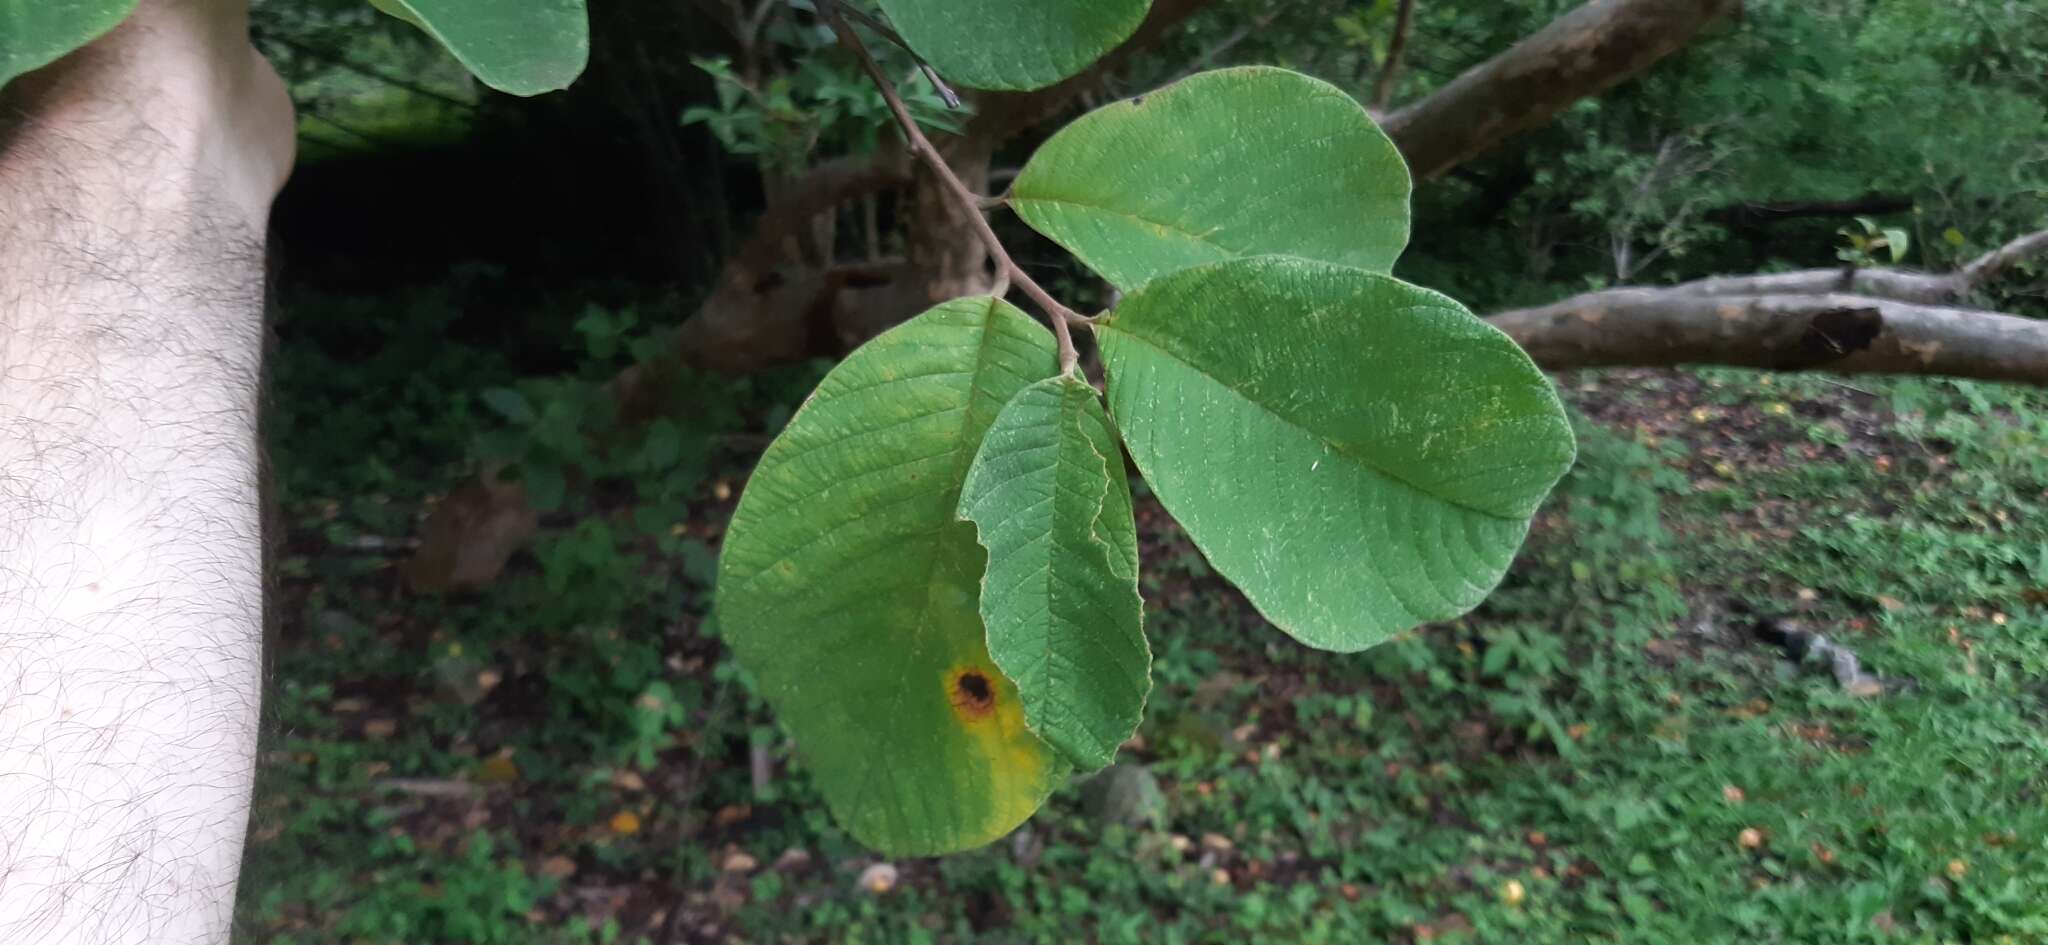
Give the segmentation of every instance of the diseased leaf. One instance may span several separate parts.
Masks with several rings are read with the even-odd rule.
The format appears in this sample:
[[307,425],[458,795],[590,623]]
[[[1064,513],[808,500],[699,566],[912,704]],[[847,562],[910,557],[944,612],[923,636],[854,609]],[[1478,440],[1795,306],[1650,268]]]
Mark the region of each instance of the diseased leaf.
[[717,582],[720,623],[742,666],[752,672],[842,825],[863,842],[894,855],[929,855],[975,847],[996,840],[1030,816],[1065,775],[1065,765],[1026,725],[1016,689],[989,658],[979,606],[985,558],[973,526],[956,518],[961,486],[988,426],[1016,392],[1056,372],[1057,355],[1050,333],[1012,306],[988,297],[948,302],[872,340],[833,369],[764,454],[730,523]]
[[978,0],[968,3],[957,0],[879,0],[903,39],[946,79],[971,87],[993,90],[1026,90],[1044,87],[1077,74],[1130,37],[1147,14],[1152,0]]
[[959,515],[974,522],[989,558],[980,602],[991,656],[1019,690],[1027,724],[1079,770],[1105,767],[1139,725],[1150,684],[1150,655],[1142,628],[1142,603],[1138,593],[1135,527],[1121,452],[1093,386],[1069,373],[1028,386],[1007,404],[989,429],[963,487]]
[[509,94],[530,96],[565,88],[581,74],[589,58],[589,30],[585,0],[369,0],[374,7],[420,28],[441,43],[484,84]]
[[1110,406],[1133,458],[1160,500],[1215,566],[1273,623],[1308,645],[1339,651],[1361,650],[1419,623],[1453,617],[1478,604],[1498,581],[1523,539],[1536,507],[1574,460],[1575,446],[1563,408],[1546,378],[1513,341],[1445,296],[1375,273],[1301,259],[1261,257],[1219,263],[1161,277],[1130,297],[1097,329],[1108,374]]
[[1127,293],[1163,274],[1225,259],[1264,254],[1290,255],[1388,272],[1408,241],[1411,181],[1401,154],[1360,105],[1335,86],[1283,69],[1254,67],[1206,72],[1146,95],[1099,109],[1057,133],[1034,154],[1015,183],[1009,200],[1021,217]]
[[111,30],[135,10],[136,0],[0,0],[0,88],[20,75],[49,64]]

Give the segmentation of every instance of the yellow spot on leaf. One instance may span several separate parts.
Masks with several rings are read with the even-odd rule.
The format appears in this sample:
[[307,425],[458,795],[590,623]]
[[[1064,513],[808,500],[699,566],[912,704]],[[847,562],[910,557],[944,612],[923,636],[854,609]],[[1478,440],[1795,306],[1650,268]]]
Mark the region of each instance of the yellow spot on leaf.
[[993,822],[1016,823],[1028,818],[1040,805],[1053,771],[1053,757],[1049,747],[1027,728],[1014,684],[993,667],[976,662],[956,665],[945,674],[943,693],[969,739],[969,751],[985,761],[990,792],[989,817]]

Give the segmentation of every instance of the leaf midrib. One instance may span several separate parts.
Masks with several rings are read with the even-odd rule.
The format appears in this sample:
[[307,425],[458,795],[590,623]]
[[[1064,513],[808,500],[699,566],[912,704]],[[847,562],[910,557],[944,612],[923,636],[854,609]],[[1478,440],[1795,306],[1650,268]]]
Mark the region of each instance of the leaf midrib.
[[[1057,575],[1052,558],[1060,552],[1061,498],[1067,453],[1069,412],[1067,408],[1074,391],[1061,383],[1053,416],[1054,450],[1050,468],[1052,483],[1052,507],[1046,530],[1048,558],[1042,570],[1047,604],[1046,632],[1039,662],[1049,688],[1058,691],[1059,687],[1054,671],[1055,657],[1059,651],[1055,644],[1056,631],[1062,623],[1058,591],[1063,583]],[[1060,707],[1068,734],[1062,738],[1072,738],[1072,730],[1079,729],[1080,738],[1093,743],[1097,735],[1069,700],[1053,699],[1049,703]],[[1107,500],[1107,474],[1102,477],[1103,493],[1089,500],[1083,492],[1086,527],[1083,541],[1094,541],[1093,526]],[[1074,410],[1072,418],[1075,422],[1072,431],[1080,446],[1101,462],[1092,445],[1081,433],[1078,424],[1080,410]],[[1096,758],[1092,756],[1084,758],[1068,757],[1078,767],[1097,767]],[[1086,641],[1091,636],[1084,631],[1076,635]],[[1068,625],[1069,633],[1078,629]]]
[[1109,331],[1141,344],[1165,358],[1185,366],[1214,385],[1324,446],[1335,454],[1354,461],[1374,473],[1464,511],[1508,522],[1522,521],[1524,516],[1506,515],[1475,507],[1466,501],[1443,495],[1399,473],[1385,468],[1380,464],[1311,429],[1223,380],[1195,363],[1172,352],[1138,333],[1117,327],[1112,319],[1096,325],[1097,332]]
[[[972,369],[968,373],[962,424],[953,451],[965,461],[955,461],[955,472],[946,489],[950,508],[957,508],[965,477],[980,443],[967,444],[967,440],[975,425],[975,407],[981,392],[981,381],[988,368],[992,338],[998,330],[1001,300],[990,296],[983,311]],[[925,564],[924,596],[915,625],[917,646],[928,646],[934,638],[931,614],[942,579],[939,553],[944,542],[943,534],[959,522],[950,516],[950,520],[935,528],[925,542],[927,555]],[[910,687],[899,687],[893,702],[892,713],[900,713],[910,691]],[[983,575],[973,583],[976,595],[984,592],[987,564],[984,560],[982,567]],[[928,823],[937,821],[931,814],[930,798],[919,793]],[[898,815],[908,814],[899,808]],[[976,610],[981,608],[977,599]]]
[[[1100,212],[1166,229],[1208,247],[1237,256],[1245,255],[1245,251],[1233,249],[1188,229],[1184,224],[1157,219],[1136,213],[1129,212],[1107,205],[1074,198],[1018,196],[1012,198],[1013,203],[1039,203],[1065,205]],[[1213,233],[1223,229],[1218,227],[1209,232]]]
[[[1037,626],[1041,642],[1027,670],[1041,677],[1033,691],[1062,692],[1057,666],[1064,642],[1077,641],[1114,657],[1107,643],[1063,615],[1064,582],[1055,563],[1061,556],[1061,525],[1076,511],[1086,526],[1077,534],[1100,558],[1106,572],[1115,573],[1111,563],[1117,552],[1095,530],[1108,504],[1111,464],[1081,427],[1088,419],[1085,407],[1072,404],[1075,396],[1094,398],[1094,389],[1069,387],[1083,383],[1069,375],[1059,380],[1050,413],[1051,442],[1021,450],[1019,454],[1050,452],[1050,460],[998,481],[981,490],[984,496],[1017,479],[1040,475],[1050,478],[1050,494],[1010,513],[1010,517],[1027,516],[1035,526],[1025,544],[1044,544],[1044,551],[1005,591],[1012,591],[1041,581],[1045,606],[1043,622]],[[1027,707],[1027,726],[1045,743],[1076,768],[1096,769],[1107,763],[1090,750],[1101,738],[1086,711],[1076,711],[1076,699],[1023,696]],[[1091,489],[1069,489],[1069,450],[1077,445],[1096,464],[1096,468],[1078,467],[1091,484],[1099,482],[1102,494],[1090,496]],[[994,555],[993,528],[984,530],[982,521],[968,514],[985,549]],[[1030,706],[1041,703],[1047,715],[1056,709],[1059,719],[1045,718],[1032,724]],[[983,577],[983,605],[986,609],[990,572]],[[1073,495],[1082,498],[1078,507],[1067,504]],[[1068,744],[1071,740],[1083,743],[1080,751]],[[1142,719],[1143,698],[1136,717]]]

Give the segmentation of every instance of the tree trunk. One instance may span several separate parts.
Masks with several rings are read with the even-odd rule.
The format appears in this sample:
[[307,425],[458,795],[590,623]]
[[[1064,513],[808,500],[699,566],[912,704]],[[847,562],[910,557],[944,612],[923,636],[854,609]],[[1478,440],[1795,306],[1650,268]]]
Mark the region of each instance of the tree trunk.
[[[957,297],[987,293],[995,285],[988,253],[973,224],[953,202],[950,192],[934,175],[920,171],[912,187],[907,226],[908,261],[921,280],[922,304],[917,311]],[[983,138],[955,137],[937,144],[953,173],[974,193],[987,193],[994,143]]]
[[[824,294],[809,317],[829,330],[833,354],[851,349],[878,334],[942,302],[959,297],[989,293],[995,284],[989,257],[972,224],[955,209],[940,181],[921,170],[912,177],[902,212],[906,219],[906,257],[898,262],[833,266],[824,276]],[[987,185],[992,152],[987,142],[970,138],[952,138],[940,146],[954,172],[970,188],[983,193]]]

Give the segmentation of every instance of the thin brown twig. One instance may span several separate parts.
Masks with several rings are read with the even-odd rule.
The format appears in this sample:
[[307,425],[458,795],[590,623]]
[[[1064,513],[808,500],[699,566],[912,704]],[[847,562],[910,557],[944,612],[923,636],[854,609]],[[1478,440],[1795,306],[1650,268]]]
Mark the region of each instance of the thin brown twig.
[[844,15],[881,36],[902,49],[911,56],[920,71],[932,85],[950,109],[958,110],[964,107],[959,95],[942,79],[934,68],[894,29],[857,7],[851,6],[836,7],[836,12]]
[[1415,0],[1401,0],[1386,58],[1374,88],[1371,107],[1376,111],[1384,111],[1390,102],[1395,82],[1402,65],[1402,59],[1411,30]]
[[1062,371],[1072,372],[1078,362],[1078,353],[1072,338],[1071,324],[1089,324],[1093,322],[1055,299],[1014,261],[980,209],[982,199],[963,183],[917,124],[897,90],[852,26],[841,16],[836,2],[825,0],[817,5],[820,13],[844,46],[854,52],[872,81],[877,86],[913,150],[949,191],[956,210],[966,215],[1003,276],[1018,287],[1047,314],[1057,340]]

